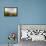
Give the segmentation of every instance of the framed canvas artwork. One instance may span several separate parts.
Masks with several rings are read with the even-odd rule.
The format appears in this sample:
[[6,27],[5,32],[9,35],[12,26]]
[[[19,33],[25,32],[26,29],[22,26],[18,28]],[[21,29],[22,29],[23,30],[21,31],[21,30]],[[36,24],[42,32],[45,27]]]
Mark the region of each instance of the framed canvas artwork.
[[16,7],[5,7],[4,10],[4,16],[17,16],[18,14],[18,8]]

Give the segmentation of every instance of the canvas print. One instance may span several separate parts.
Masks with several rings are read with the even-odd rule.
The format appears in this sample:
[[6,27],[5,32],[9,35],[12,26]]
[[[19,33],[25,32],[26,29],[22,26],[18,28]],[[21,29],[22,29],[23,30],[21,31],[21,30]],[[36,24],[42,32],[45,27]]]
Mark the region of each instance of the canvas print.
[[18,10],[17,7],[5,7],[4,10],[4,16],[17,16],[18,12],[17,14]]

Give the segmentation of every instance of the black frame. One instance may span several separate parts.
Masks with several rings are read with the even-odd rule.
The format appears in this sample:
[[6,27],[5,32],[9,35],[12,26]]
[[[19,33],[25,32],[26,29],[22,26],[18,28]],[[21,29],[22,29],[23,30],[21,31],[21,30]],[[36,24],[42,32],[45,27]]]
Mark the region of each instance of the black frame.
[[8,16],[12,17],[9,15],[5,15],[5,8],[16,8],[17,9],[16,13],[17,14],[13,16],[12,14],[13,18],[14,16],[18,16],[18,7],[4,7],[4,16]]

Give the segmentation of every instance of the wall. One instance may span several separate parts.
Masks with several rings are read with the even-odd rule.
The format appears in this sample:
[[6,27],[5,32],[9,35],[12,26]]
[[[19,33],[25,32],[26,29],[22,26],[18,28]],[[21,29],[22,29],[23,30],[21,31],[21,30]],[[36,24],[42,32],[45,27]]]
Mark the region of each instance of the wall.
[[[0,0],[0,44],[7,44],[8,42],[7,35],[8,37],[9,32],[16,32],[17,33],[18,32],[17,27],[18,24],[46,24],[46,0]],[[10,7],[8,6],[17,7],[18,7],[18,16],[16,17],[4,17],[4,7]],[[17,40],[16,41],[17,43]]]

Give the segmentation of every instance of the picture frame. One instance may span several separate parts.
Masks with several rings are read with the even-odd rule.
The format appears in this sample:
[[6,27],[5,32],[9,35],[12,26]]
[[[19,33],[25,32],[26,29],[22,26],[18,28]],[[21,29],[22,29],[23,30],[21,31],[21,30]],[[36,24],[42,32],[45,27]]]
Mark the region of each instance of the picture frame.
[[16,7],[4,7],[4,16],[18,16],[18,8]]

